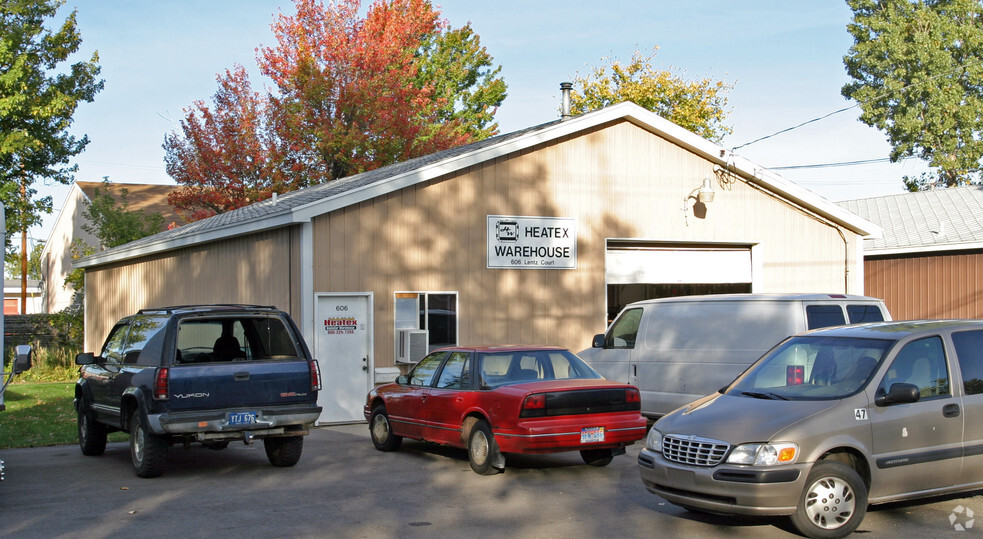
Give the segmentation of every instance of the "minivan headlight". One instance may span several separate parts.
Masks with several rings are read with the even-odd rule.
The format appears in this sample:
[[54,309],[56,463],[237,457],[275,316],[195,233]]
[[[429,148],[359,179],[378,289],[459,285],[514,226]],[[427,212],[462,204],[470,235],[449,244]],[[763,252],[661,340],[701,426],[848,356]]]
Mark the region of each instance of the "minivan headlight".
[[646,438],[646,447],[650,450],[661,453],[662,451],[662,441],[663,435],[653,426],[649,431],[649,432]]
[[732,464],[741,464],[759,466],[770,466],[795,463],[799,448],[793,443],[751,443],[736,446],[729,455],[726,462]]

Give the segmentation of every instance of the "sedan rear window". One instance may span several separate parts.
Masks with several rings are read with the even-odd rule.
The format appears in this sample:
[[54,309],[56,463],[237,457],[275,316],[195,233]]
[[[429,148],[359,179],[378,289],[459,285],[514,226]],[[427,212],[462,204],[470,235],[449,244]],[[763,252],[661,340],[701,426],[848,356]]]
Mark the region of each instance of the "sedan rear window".
[[565,350],[531,350],[502,353],[482,353],[478,355],[478,365],[481,388],[493,388],[501,386],[532,381],[579,379],[600,379],[600,375],[574,354]]

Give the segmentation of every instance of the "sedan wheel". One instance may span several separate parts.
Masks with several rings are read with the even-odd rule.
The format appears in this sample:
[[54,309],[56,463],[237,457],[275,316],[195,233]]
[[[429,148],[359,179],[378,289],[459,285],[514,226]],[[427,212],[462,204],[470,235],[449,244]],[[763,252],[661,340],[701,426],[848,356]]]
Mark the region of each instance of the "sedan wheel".
[[503,471],[494,464],[500,462],[501,458],[498,447],[487,421],[481,420],[473,425],[468,441],[468,450],[470,466],[474,472],[483,475],[493,475]]
[[792,522],[799,531],[808,536],[826,538],[843,537],[853,532],[859,525],[865,515],[867,504],[867,490],[862,480],[854,470],[843,463],[832,461],[821,461],[814,466],[806,481],[807,487],[800,499],[795,512],[791,517]]
[[400,447],[403,437],[393,434],[385,406],[381,406],[374,407],[370,420],[370,434],[375,448],[381,451],[395,451]]

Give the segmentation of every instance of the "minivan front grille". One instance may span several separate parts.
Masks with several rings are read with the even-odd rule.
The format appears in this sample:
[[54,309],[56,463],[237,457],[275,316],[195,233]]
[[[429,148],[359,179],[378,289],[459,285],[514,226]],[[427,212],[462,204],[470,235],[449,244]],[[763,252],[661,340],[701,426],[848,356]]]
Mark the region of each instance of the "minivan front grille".
[[687,437],[671,435],[666,435],[663,439],[662,446],[664,458],[671,462],[695,466],[711,467],[720,464],[729,450],[729,444],[721,441],[694,437]]

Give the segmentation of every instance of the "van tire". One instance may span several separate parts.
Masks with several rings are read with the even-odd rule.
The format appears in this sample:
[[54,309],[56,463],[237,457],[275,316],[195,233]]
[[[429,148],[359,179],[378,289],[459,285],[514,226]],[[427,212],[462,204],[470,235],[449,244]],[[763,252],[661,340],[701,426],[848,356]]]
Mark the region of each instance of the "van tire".
[[587,450],[581,450],[580,453],[583,460],[587,465],[599,467],[605,466],[611,463],[613,459],[613,451],[610,449],[589,449]]
[[849,535],[859,526],[865,515],[868,502],[866,485],[854,469],[842,463],[830,460],[825,460],[815,463],[806,480],[806,487],[801,495],[796,507],[796,512],[789,516],[794,527],[808,537],[821,538],[837,538]]

